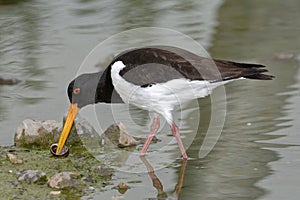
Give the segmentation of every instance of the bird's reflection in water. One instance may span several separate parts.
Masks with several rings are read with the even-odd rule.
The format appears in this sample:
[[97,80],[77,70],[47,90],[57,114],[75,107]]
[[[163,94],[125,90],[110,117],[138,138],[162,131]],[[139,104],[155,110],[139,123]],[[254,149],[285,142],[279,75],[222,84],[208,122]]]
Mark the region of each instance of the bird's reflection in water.
[[150,178],[152,182],[158,193],[157,194],[157,198],[147,198],[153,200],[155,199],[160,200],[174,199],[178,199],[183,185],[184,175],[187,163],[187,160],[184,160],[183,158],[180,171],[177,183],[174,188],[173,194],[172,196],[168,196],[166,192],[164,192],[163,185],[159,178],[157,177],[153,168],[146,158],[143,156],[139,157],[146,167]]

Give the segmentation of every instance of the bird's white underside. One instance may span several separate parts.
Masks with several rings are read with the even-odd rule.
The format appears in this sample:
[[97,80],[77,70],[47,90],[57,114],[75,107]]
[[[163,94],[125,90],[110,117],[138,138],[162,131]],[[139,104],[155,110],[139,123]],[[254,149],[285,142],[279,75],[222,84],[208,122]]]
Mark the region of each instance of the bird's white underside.
[[111,75],[113,84],[115,89],[125,103],[131,104],[143,109],[156,112],[162,115],[170,125],[173,122],[172,111],[174,107],[180,105],[189,101],[193,99],[204,97],[211,94],[212,90],[218,86],[225,84],[231,80],[226,81],[211,83],[208,81],[192,81],[186,78],[174,79],[164,83],[158,83],[154,84],[149,87],[141,87],[125,80],[119,73],[122,69],[126,67],[122,61],[117,61],[112,65],[111,70]]

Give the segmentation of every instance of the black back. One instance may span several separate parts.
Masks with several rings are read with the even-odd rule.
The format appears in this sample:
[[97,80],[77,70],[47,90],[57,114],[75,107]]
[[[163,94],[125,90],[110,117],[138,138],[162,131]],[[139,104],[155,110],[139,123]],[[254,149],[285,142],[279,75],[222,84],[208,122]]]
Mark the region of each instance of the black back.
[[111,64],[119,60],[121,60],[126,66],[120,73],[121,76],[128,81],[138,85],[146,85],[156,83],[161,83],[178,78],[185,78],[191,80],[207,80],[211,82],[215,82],[243,77],[247,78],[268,80],[273,78],[273,76],[261,74],[267,71],[263,65],[242,63],[239,63],[228,61],[212,59],[201,57],[186,50],[175,47],[165,46],[151,46],[149,47],[139,48],[126,51],[116,56]]

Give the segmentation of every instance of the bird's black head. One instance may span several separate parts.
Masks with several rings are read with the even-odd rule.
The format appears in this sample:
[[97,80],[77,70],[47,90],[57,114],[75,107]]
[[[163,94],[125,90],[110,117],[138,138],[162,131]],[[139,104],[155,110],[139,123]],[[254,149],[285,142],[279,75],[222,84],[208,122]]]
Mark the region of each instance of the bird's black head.
[[[67,90],[68,95],[71,105],[60,137],[55,154],[56,155],[61,155],[61,152],[70,133],[71,128],[75,118],[80,109],[81,108],[87,105],[96,103],[101,102],[101,98],[98,97],[103,95],[103,87],[105,84],[101,84],[101,79],[103,72],[97,72],[99,73],[83,74],[79,76],[72,81],[70,83]],[[98,87],[101,86],[102,85],[102,87]]]
[[72,81],[69,84],[67,91],[70,102],[70,103],[75,104],[80,108],[81,108],[87,105],[96,103],[97,101],[97,89],[99,81],[101,77],[101,73],[92,73],[88,74],[83,74],[77,77]]

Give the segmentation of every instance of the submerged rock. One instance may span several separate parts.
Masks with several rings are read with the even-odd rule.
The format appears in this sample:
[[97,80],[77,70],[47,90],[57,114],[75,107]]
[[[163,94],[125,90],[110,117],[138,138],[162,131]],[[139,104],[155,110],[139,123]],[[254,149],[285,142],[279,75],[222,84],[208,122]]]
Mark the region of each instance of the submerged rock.
[[73,188],[77,189],[80,184],[79,183],[77,179],[79,176],[79,175],[73,172],[63,172],[53,175],[48,181],[48,185],[52,188],[60,189],[69,188]]
[[138,142],[126,131],[125,126],[121,123],[116,123],[107,128],[105,132],[103,133],[102,137],[104,140],[104,142],[110,142],[115,145],[119,147],[124,148],[122,147],[136,146]]
[[11,163],[16,164],[23,164],[23,160],[20,159],[15,155],[11,153],[7,153],[6,155],[8,159],[9,159]]
[[99,139],[99,135],[92,125],[84,118],[79,116],[78,115],[76,119],[75,122],[75,127],[74,132],[79,135],[83,135],[88,136],[93,139]]
[[118,191],[122,194],[123,194],[129,189],[131,188],[123,182],[120,182],[117,187]]
[[47,179],[46,174],[43,172],[36,170],[19,170],[16,175],[19,182],[31,184],[32,183],[46,183]]
[[[144,144],[146,142],[147,138],[142,138],[134,137],[140,144]],[[159,139],[155,136],[154,136],[151,142],[152,143],[150,144],[155,143],[162,141]]]
[[6,78],[0,77],[0,85],[14,85],[20,83],[20,80],[13,78]]
[[112,176],[112,172],[108,169],[101,166],[95,166],[91,168],[91,171],[96,174],[99,174],[104,177],[110,177]]

